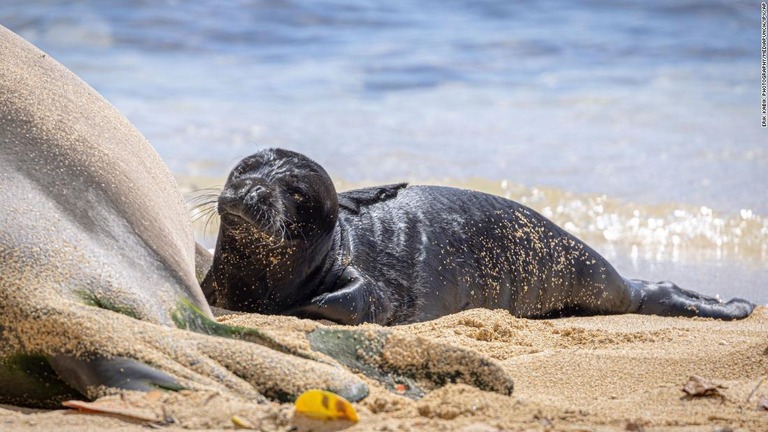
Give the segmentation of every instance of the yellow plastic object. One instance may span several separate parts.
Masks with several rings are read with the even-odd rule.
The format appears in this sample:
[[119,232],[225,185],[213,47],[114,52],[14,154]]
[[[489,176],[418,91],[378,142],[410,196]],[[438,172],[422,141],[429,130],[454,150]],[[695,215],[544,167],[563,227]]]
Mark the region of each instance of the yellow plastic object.
[[295,404],[296,412],[315,419],[330,420],[348,420],[356,423],[359,419],[356,411],[350,402],[342,397],[331,392],[317,389],[312,389],[304,392],[296,399]]

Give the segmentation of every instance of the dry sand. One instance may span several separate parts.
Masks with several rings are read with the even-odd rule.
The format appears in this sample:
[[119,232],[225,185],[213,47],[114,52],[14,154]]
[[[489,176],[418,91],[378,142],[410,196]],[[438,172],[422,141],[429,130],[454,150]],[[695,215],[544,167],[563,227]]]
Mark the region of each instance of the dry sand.
[[[512,397],[483,392],[464,385],[448,385],[415,402],[373,386],[369,397],[357,405],[360,423],[322,422],[294,415],[291,404],[255,404],[210,393],[129,394],[123,398],[112,396],[114,404],[128,403],[149,418],[174,420],[163,429],[190,428],[233,429],[232,416],[237,415],[261,430],[301,430],[412,431],[452,430],[475,431],[515,430],[768,430],[768,412],[759,406],[768,390],[768,308],[760,306],[750,318],[738,322],[632,315],[575,318],[541,321],[514,318],[504,311],[472,310],[430,322],[394,328],[394,332],[403,332],[472,349],[498,360],[515,379],[516,388]],[[40,411],[0,405],[0,430],[144,430],[161,422],[131,421],[124,418],[78,413],[70,410]],[[222,322],[286,331],[306,331],[316,324],[292,318],[244,314],[220,317]],[[721,386],[713,396],[687,397],[682,390],[691,375],[699,375]]]

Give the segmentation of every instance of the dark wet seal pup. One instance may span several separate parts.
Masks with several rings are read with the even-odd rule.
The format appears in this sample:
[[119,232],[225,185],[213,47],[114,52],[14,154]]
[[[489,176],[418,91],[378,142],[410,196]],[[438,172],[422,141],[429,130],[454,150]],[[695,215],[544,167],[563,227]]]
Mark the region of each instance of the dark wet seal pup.
[[[62,400],[98,397],[121,390],[204,390],[261,401],[265,397],[290,400],[308,388],[326,388],[356,401],[366,396],[368,385],[340,365],[373,377],[391,389],[406,383],[408,396],[420,396],[421,389],[458,381],[506,394],[512,392],[512,381],[498,364],[467,350],[388,332],[318,328],[306,333],[307,348],[290,348],[265,331],[223,325],[215,322],[195,276],[195,257],[204,268],[206,251],[195,247],[188,212],[170,172],[149,144],[131,124],[93,90],[57,62],[0,25],[0,404],[60,407]],[[396,358],[385,354],[393,348],[416,352],[426,345],[435,357]],[[458,359],[447,367],[434,360],[442,358]]]
[[243,159],[232,171],[217,201],[221,224],[212,267],[201,285],[211,304],[227,309],[272,314],[287,314],[348,324],[371,322],[388,325],[425,321],[471,308],[505,308],[517,317],[540,318],[563,316],[631,313],[737,319],[749,316],[755,305],[737,298],[726,303],[664,282],[655,283],[625,279],[597,252],[538,213],[518,203],[490,194],[445,187],[399,184],[355,190],[337,194],[325,169],[302,154],[280,149],[268,149]]

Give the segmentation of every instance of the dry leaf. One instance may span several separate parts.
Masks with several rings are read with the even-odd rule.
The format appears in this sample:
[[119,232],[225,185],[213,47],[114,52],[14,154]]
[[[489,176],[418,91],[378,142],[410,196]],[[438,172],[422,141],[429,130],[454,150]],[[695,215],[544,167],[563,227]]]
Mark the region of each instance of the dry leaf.
[[149,408],[136,406],[129,401],[114,396],[110,396],[91,402],[73,400],[61,402],[65,407],[72,408],[85,413],[100,414],[116,415],[139,421],[148,422],[163,422],[163,416]]

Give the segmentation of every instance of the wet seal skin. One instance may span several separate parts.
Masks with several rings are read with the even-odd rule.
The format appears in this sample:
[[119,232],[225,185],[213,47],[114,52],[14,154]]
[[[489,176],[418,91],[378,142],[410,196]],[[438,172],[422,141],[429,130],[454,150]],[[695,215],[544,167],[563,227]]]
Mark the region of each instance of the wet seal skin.
[[[328,389],[356,402],[368,395],[368,385],[349,370],[358,371],[384,382],[397,374],[426,391],[445,382],[465,382],[507,394],[512,391],[512,381],[498,365],[474,352],[432,343],[431,352],[452,353],[458,360],[453,368],[412,360],[394,368],[383,360],[393,348],[389,333],[369,334],[360,330],[341,330],[329,336],[321,327],[308,333],[296,332],[305,345],[289,345],[260,330],[227,326],[215,322],[195,275],[205,270],[207,252],[196,246],[187,209],[170,172],[140,133],[102,97],[56,61],[0,25],[0,403],[44,407],[59,407],[62,400],[85,397],[92,399],[123,390],[204,390],[261,401],[267,398],[290,401],[309,388]],[[410,345],[419,345],[419,338],[408,338]]]
[[748,317],[755,305],[739,298],[725,302],[680,288],[670,282],[653,282],[625,279],[597,252],[535,211],[511,200],[479,192],[445,187],[396,184],[337,193],[326,170],[306,156],[287,150],[268,148],[243,159],[232,171],[216,203],[221,221],[212,267],[201,285],[210,304],[232,310],[325,319],[344,324],[374,323],[390,325],[424,321],[472,308],[505,308],[517,317],[542,318],[563,316],[631,313],[733,319]]

